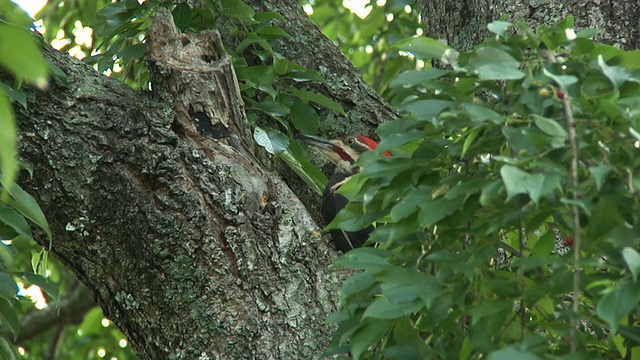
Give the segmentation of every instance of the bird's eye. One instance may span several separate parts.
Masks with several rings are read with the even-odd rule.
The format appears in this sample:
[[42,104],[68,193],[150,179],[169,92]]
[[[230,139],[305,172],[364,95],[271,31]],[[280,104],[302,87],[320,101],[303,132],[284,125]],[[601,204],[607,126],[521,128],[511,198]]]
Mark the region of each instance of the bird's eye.
[[345,143],[349,145],[353,145],[355,143],[355,139],[353,137],[349,137],[345,139]]

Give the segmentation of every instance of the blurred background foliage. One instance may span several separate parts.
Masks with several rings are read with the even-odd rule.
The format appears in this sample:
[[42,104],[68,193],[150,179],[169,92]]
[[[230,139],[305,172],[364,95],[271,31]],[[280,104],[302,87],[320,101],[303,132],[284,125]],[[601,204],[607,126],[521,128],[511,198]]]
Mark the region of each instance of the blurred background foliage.
[[336,5],[336,1],[326,0],[303,1],[305,9],[315,23],[321,28],[322,32],[338,46],[345,55],[360,71],[366,81],[380,94],[388,100],[399,99],[389,87],[392,81],[401,72],[425,66],[425,62],[414,57],[410,52],[400,50],[397,46],[403,40],[414,35],[419,36],[423,34],[419,19],[419,14],[413,7],[414,0],[384,0],[372,1],[363,7],[363,1],[343,1],[343,7]]
[[[227,16],[254,28],[255,43],[243,45],[270,67],[277,76],[252,78],[257,72],[243,61],[243,49],[231,49],[249,110],[249,118],[255,120],[252,111],[268,114],[276,123],[264,125],[254,136],[259,144],[277,154],[319,192],[327,178],[310,164],[304,152],[295,142],[289,143],[291,128],[312,134],[319,128],[313,106],[324,106],[343,113],[341,107],[324,96],[289,87],[281,78],[299,81],[323,81],[319,75],[287,61],[270,51],[268,43],[272,38],[288,36],[280,28],[268,26],[271,17],[257,16],[239,0],[203,0],[201,9],[190,9],[186,1],[88,0],[55,1],[39,0],[0,0],[0,44],[10,44],[0,48],[0,66],[11,74],[11,78],[0,77],[0,168],[3,198],[0,202],[0,236],[4,241],[0,248],[0,358],[5,359],[134,359],[135,355],[124,337],[96,306],[90,306],[27,339],[20,336],[20,323],[32,326],[27,320],[39,312],[59,311],[60,303],[80,297],[93,298],[61,263],[48,257],[47,252],[33,241],[34,236],[51,236],[45,217],[31,196],[23,192],[13,181],[15,175],[32,176],[30,167],[15,157],[17,137],[10,102],[26,107],[28,102],[20,90],[25,82],[46,89],[47,80],[66,84],[66,74],[40,56],[39,42],[44,41],[56,49],[79,59],[105,75],[116,78],[134,89],[150,90],[149,77],[143,61],[145,30],[150,26],[154,7],[163,6],[171,9],[178,27],[185,32],[197,32],[213,27],[219,16]],[[392,102],[400,98],[390,87],[392,80],[403,71],[424,67],[425,63],[402,49],[401,40],[421,33],[418,15],[408,0],[373,1],[306,0],[301,3],[311,18],[359,69],[367,82]],[[40,35],[29,33],[34,28]],[[33,231],[27,221],[36,226]]]

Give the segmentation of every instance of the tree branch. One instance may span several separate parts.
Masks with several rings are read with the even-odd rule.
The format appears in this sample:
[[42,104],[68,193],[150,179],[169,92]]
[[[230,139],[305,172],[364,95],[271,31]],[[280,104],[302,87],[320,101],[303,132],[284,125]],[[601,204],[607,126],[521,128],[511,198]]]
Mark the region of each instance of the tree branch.
[[80,324],[88,311],[96,305],[90,292],[84,285],[79,284],[67,295],[60,299],[59,309],[50,306],[42,310],[37,310],[20,317],[20,333],[15,343],[21,343],[30,339],[58,325],[71,324]]

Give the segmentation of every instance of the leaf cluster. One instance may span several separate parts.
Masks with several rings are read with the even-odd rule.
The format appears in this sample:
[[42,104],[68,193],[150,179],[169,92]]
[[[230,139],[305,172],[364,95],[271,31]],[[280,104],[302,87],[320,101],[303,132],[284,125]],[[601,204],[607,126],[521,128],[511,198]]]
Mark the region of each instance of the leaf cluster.
[[[327,354],[349,354],[356,359],[480,359],[524,358],[528,359],[583,358],[640,358],[638,316],[640,257],[639,181],[640,149],[640,51],[628,52],[592,41],[595,29],[574,32],[572,16],[554,26],[541,26],[534,30],[522,23],[494,22],[488,26],[492,36],[473,49],[460,53],[432,39],[412,38],[403,42],[418,58],[439,60],[444,67],[413,70],[401,74],[389,85],[406,95],[398,106],[405,117],[382,124],[377,131],[381,141],[376,151],[363,155],[358,164],[364,169],[340,190],[353,201],[329,226],[352,230],[377,223],[368,243],[377,246],[353,250],[338,259],[335,266],[358,270],[342,287],[340,309],[329,320],[339,325]],[[576,157],[569,144],[578,144]],[[572,161],[576,163],[576,178],[572,172]],[[580,290],[579,298],[574,299],[576,287]],[[380,155],[389,150],[393,157]]]

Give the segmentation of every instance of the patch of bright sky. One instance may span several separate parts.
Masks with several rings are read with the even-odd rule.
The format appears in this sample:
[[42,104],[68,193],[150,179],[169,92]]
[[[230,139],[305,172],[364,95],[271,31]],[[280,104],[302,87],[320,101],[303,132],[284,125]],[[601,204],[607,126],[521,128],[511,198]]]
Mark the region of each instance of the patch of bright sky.
[[368,4],[371,2],[368,0],[343,0],[343,6],[348,9],[359,17],[363,19],[367,17],[372,10],[372,6]]
[[48,0],[12,0],[13,2],[17,4],[27,12],[31,17],[35,17],[35,13],[36,14],[46,5],[47,1]]
[[[61,28],[58,32],[55,39],[50,43],[54,48],[59,50],[72,43],[72,40],[76,45],[69,49],[69,54],[79,59],[83,59],[87,55],[82,51],[81,44],[91,49],[92,45],[92,28],[85,26],[79,21],[75,20],[72,39],[67,35]],[[41,11],[43,7],[47,4],[48,0],[11,0],[24,9],[31,17],[35,18],[36,14]],[[41,19],[35,22],[36,30],[44,34],[46,30],[43,25]]]
[[[368,16],[372,9],[371,0],[343,0],[342,5],[353,13],[359,17],[363,19]],[[313,4],[305,4],[303,7],[308,16],[313,14]],[[386,4],[386,0],[377,0],[375,2],[377,6],[383,6]]]

